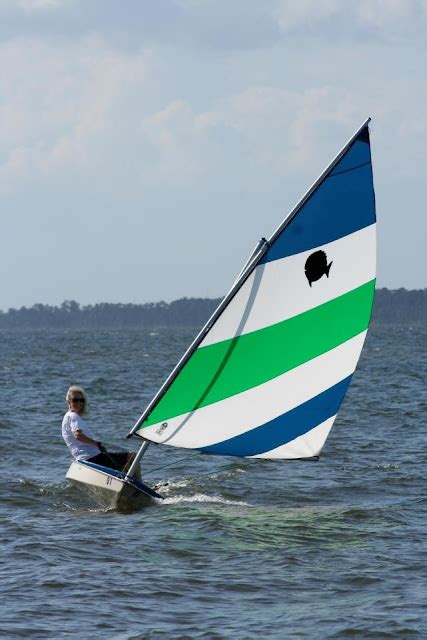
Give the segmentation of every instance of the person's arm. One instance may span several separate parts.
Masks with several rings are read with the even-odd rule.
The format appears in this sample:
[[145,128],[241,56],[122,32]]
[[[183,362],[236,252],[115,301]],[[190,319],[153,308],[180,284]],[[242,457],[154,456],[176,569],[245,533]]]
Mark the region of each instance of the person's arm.
[[79,429],[74,432],[76,439],[87,444],[89,444],[98,447],[101,451],[101,443],[98,441],[96,441],[86,435]]

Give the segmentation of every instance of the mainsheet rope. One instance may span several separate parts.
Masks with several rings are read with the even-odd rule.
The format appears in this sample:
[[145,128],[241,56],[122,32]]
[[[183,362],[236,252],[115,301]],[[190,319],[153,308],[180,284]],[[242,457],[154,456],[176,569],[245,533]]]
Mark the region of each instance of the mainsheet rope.
[[143,472],[144,476],[154,472],[157,471],[162,470],[165,468],[170,467],[188,459],[191,457],[194,457],[194,453],[193,453],[172,462],[168,464],[155,468],[147,470],[143,470],[145,471]]
[[[147,470],[148,471],[144,470],[143,474],[144,476],[155,472],[175,465],[190,458],[190,457],[194,457],[194,452],[184,457],[165,465],[155,468]],[[310,458],[298,458],[285,460],[288,462],[298,461],[313,462],[319,462],[319,456],[314,456]],[[205,476],[212,475],[213,471],[209,471],[209,472],[197,474],[199,478],[200,477]],[[251,466],[256,464],[256,460],[250,461],[246,459],[246,462]]]

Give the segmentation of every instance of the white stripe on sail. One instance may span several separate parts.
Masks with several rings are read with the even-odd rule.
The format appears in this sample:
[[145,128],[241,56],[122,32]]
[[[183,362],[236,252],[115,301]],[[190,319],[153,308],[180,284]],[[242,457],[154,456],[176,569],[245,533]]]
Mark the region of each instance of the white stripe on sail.
[[336,417],[335,415],[306,433],[283,445],[272,450],[255,456],[249,456],[254,458],[281,459],[287,459],[311,457],[315,456],[319,454],[328,436]]
[[[199,348],[257,330],[277,323],[300,314],[331,300],[368,282],[375,278],[376,244],[375,224],[335,241],[317,248],[259,266],[254,271],[204,339]],[[304,269],[307,258],[318,249],[325,251],[328,262],[333,262],[328,278],[324,276],[310,286],[305,275]],[[287,294],[282,294],[286,288]],[[283,283],[282,290],[279,283]]]
[[158,423],[139,430],[139,434],[155,442],[187,448],[202,448],[239,435],[267,422],[287,412],[331,387],[353,373],[366,335],[365,331],[335,348],[267,382],[241,393],[162,423]]

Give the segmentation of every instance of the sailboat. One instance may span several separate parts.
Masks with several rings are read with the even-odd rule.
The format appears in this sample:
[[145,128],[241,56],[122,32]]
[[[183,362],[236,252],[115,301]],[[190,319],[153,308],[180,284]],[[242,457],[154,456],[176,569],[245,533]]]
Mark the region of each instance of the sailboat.
[[128,434],[143,440],[133,463],[126,474],[86,463],[72,463],[66,477],[107,495],[115,508],[138,508],[158,502],[162,496],[133,478],[140,460],[151,443],[196,450],[205,454],[287,460],[317,459],[332,427],[358,362],[369,325],[375,290],[376,256],[376,218],[368,118],[361,126],[271,236],[260,240],[231,288]]

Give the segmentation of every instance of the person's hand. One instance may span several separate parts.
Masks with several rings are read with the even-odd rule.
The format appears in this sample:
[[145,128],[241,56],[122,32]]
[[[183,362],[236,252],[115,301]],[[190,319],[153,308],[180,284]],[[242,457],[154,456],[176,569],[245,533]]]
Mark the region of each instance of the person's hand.
[[100,441],[97,444],[98,447],[101,452],[102,453],[106,453],[107,451],[106,449]]

